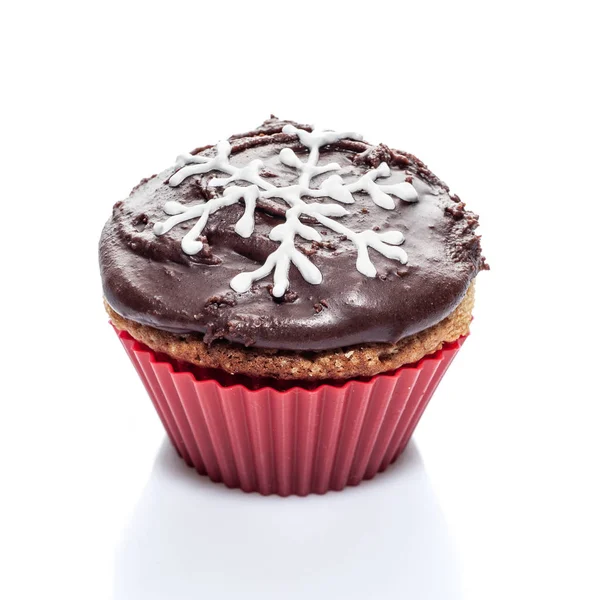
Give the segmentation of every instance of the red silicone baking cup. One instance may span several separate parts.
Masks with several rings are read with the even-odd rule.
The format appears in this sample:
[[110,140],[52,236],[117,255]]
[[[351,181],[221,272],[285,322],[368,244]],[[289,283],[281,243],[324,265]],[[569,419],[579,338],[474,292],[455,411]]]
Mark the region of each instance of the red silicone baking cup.
[[415,364],[369,378],[360,378],[339,382],[289,384],[268,382],[201,369],[157,353],[134,339],[127,332],[119,331],[119,338],[142,380],[172,443],[187,464],[216,482],[223,482],[226,486],[263,494],[296,495],[319,494],[357,484],[384,470],[402,453],[440,380],[466,338],[461,338]]

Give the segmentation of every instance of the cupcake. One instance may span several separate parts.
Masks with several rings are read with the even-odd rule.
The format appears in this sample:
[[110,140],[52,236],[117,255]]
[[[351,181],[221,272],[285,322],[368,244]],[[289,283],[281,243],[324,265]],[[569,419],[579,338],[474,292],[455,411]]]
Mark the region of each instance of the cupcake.
[[474,300],[474,279],[486,267],[476,230],[479,220],[420,160],[410,154],[365,142],[358,133],[325,131],[272,117],[258,128],[178,157],[175,166],[140,182],[127,199],[116,203],[100,239],[100,264],[106,310],[125,349],[142,380],[174,447],[185,461],[203,475],[249,492],[303,495],[343,489],[381,472],[402,453],[444,372],[468,335]]

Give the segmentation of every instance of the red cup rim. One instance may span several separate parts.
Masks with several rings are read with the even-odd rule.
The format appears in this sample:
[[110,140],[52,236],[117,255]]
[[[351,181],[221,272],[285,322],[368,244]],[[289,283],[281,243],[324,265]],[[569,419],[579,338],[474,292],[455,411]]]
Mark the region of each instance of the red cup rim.
[[[308,386],[309,391],[321,391],[325,389],[346,390],[352,385],[369,386],[377,379],[389,380],[398,378],[404,371],[421,371],[428,363],[441,361],[445,353],[454,353],[460,348],[468,336],[468,334],[459,338],[453,342],[445,342],[442,348],[434,353],[425,356],[417,362],[404,365],[392,371],[385,372],[369,377],[361,377],[344,380],[326,380],[321,383],[307,382],[303,387],[302,382],[294,383],[282,390],[269,383],[268,379],[262,379],[253,383],[252,387],[239,382],[228,384],[224,383],[214,378],[199,379],[194,372],[177,370],[170,361],[158,358],[156,352],[141,342],[132,337],[127,331],[118,329],[111,324],[121,340],[135,342],[131,349],[137,354],[145,354],[149,356],[149,363],[163,365],[176,378],[190,378],[197,386],[217,384],[221,389],[235,389],[240,388],[247,392],[257,392],[269,388],[280,393],[286,393],[301,390],[306,391]],[[223,372],[225,377],[238,377],[233,375]],[[253,379],[248,376],[242,376],[247,378],[251,383]]]

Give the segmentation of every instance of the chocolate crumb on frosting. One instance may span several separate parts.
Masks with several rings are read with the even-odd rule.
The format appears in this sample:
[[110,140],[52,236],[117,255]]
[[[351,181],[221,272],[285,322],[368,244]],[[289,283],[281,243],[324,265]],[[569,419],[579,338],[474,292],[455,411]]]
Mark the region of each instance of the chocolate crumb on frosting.
[[[159,236],[152,229],[168,217],[165,207],[170,201],[183,209],[223,197],[228,187],[249,185],[238,180],[216,188],[210,180],[227,176],[215,170],[190,176],[176,186],[168,184],[181,165],[141,181],[126,199],[116,203],[100,240],[100,263],[105,298],[111,316],[134,335],[147,327],[160,342],[163,352],[170,335],[182,343],[202,344],[205,354],[217,343],[219,357],[227,346],[236,352],[299,352],[332,353],[353,347],[397,346],[443,322],[461,305],[476,274],[487,267],[476,232],[478,217],[413,155],[381,145],[373,146],[357,139],[340,139],[320,146],[317,167],[337,163],[344,185],[356,181],[370,171],[388,165],[390,176],[376,180],[388,186],[404,182],[415,189],[419,201],[405,201],[393,195],[394,208],[379,207],[364,190],[353,192],[354,203],[339,203],[347,213],[334,219],[352,232],[372,231],[372,236],[401,231],[406,265],[371,248],[367,255],[377,271],[373,278],[357,270],[357,249],[350,236],[323,226],[323,219],[300,214],[299,222],[324,236],[318,241],[295,236],[292,244],[322,276],[321,283],[309,283],[293,263],[289,269],[289,285],[283,294],[274,294],[273,273],[255,281],[242,294],[232,289],[231,282],[238,274],[256,271],[277,250],[281,242],[269,236],[275,227],[284,223],[290,206],[279,197],[257,197],[252,235],[242,236],[236,226],[245,214],[245,202],[235,202],[211,213],[197,239],[203,246],[195,255],[183,251],[181,238],[193,228],[195,220],[184,221]],[[286,126],[311,133],[311,127],[272,117],[257,129],[230,137],[230,164],[239,169],[260,159],[258,175],[275,188],[294,186],[299,174],[281,159],[280,152],[288,147],[304,164],[310,152]],[[190,153],[200,160],[216,157],[216,146],[203,146]],[[311,178],[309,187],[317,189],[333,174],[321,172]],[[302,197],[306,203],[337,204],[331,197]]]

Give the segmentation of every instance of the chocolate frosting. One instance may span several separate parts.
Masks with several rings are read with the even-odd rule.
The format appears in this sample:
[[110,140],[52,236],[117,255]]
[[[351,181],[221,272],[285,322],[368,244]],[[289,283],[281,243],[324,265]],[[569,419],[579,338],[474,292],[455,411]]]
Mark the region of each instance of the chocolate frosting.
[[[321,148],[319,164],[338,162],[344,180],[353,181],[384,161],[393,171],[386,184],[409,181],[418,192],[419,201],[409,204],[395,197],[395,210],[380,209],[365,192],[354,193],[355,203],[343,206],[350,212],[339,220],[356,233],[370,228],[376,231],[398,230],[404,234],[408,262],[405,266],[370,249],[378,275],[370,279],[356,270],[356,249],[350,241],[324,227],[306,220],[322,234],[323,242],[308,242],[297,236],[296,244],[323,273],[322,284],[307,283],[292,264],[289,290],[281,299],[272,296],[272,276],[256,282],[248,292],[238,294],[228,284],[237,273],[255,270],[278,245],[268,237],[271,230],[285,219],[286,204],[277,199],[258,199],[254,233],[245,239],[233,231],[245,208],[239,203],[211,214],[203,234],[204,247],[196,256],[183,253],[180,240],[195,222],[184,222],[160,237],[153,233],[153,224],[165,220],[164,204],[168,201],[197,204],[223,193],[223,188],[208,187],[209,179],[223,175],[215,172],[190,177],[175,188],[167,183],[176,166],[140,182],[126,200],[117,202],[100,238],[100,263],[105,299],[116,312],[132,321],[182,335],[201,335],[207,344],[219,339],[260,348],[306,351],[319,351],[366,343],[392,343],[434,325],[450,314],[462,299],[473,277],[486,266],[475,230],[479,219],[419,160],[408,153],[346,139]],[[281,132],[286,122],[272,117],[256,130],[232,136],[231,165],[240,166],[258,158],[265,164],[261,176],[279,187],[296,183],[298,173],[278,161],[280,149],[290,146],[303,161],[308,151],[295,136]],[[207,145],[192,152],[212,156],[215,148]],[[329,175],[318,175],[310,185],[316,188]],[[293,123],[297,127],[311,131],[310,127]]]

